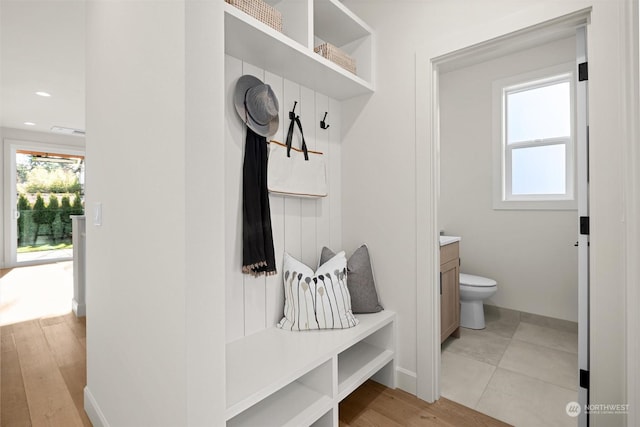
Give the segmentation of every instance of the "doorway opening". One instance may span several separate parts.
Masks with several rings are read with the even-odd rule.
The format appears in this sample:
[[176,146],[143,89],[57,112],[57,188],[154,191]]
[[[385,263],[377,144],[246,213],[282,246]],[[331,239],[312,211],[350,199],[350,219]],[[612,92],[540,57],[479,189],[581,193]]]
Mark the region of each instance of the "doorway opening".
[[[472,46],[437,57],[432,57],[423,69],[428,75],[424,87],[433,94],[432,101],[418,109],[418,113],[423,112],[430,118],[431,133],[428,137],[432,142],[431,148],[427,148],[423,159],[431,162],[433,176],[425,175],[425,181],[429,186],[428,195],[424,206],[429,214],[424,230],[435,236],[444,228],[445,234],[457,234],[456,226],[444,224],[443,203],[446,196],[441,185],[443,179],[447,179],[442,174],[445,166],[440,164],[446,148],[442,130],[439,126],[445,114],[442,108],[442,96],[439,92],[444,73],[493,59],[508,54],[512,54],[547,43],[573,37],[574,61],[578,59],[577,46],[581,44],[586,49],[586,27],[589,11],[581,11],[573,15],[505,36],[478,46]],[[427,288],[422,296],[419,289],[419,298],[433,308],[427,315],[419,316],[419,329],[426,328],[431,331],[418,338],[418,395],[428,400],[440,397],[444,385],[441,376],[440,339],[434,332],[439,332],[440,313],[438,284],[439,258],[435,249],[433,255],[429,257],[433,274],[432,279],[437,286]],[[588,236],[580,237],[579,250],[587,249],[586,256],[579,255],[574,245],[578,236],[578,212],[574,210],[571,214],[573,223],[569,227],[572,236],[565,252],[573,251],[574,266],[579,265],[579,270],[588,272]],[[578,286],[573,287],[573,312],[570,319],[564,316],[554,316],[562,320],[580,321],[580,336],[588,337],[587,325],[583,320],[582,312],[588,309],[588,277],[584,285],[586,292],[578,291]],[[588,341],[581,338],[576,353],[572,356],[571,383],[574,398],[582,405],[588,402],[579,384],[577,360],[586,359],[586,369],[588,369]],[[520,243],[520,249],[511,250],[512,260],[529,245],[529,241],[518,233],[513,233],[505,239],[498,225],[489,238],[494,240],[515,241]],[[461,185],[461,192],[457,197],[468,204],[484,203],[489,210],[494,210],[491,191],[485,201],[471,201],[475,195],[472,186]],[[461,179],[472,181],[487,180],[492,187],[491,164],[486,168],[476,176],[464,165],[459,165],[464,172]],[[463,270],[465,262],[470,273],[491,277],[490,273],[481,270],[485,264],[468,256],[462,258]],[[467,150],[477,158],[488,154],[490,164],[493,149],[476,146]],[[491,133],[491,104],[479,113],[484,119],[482,126],[488,126]],[[469,229],[464,232],[467,236],[467,241],[474,240],[480,235]],[[583,116],[584,134],[586,134],[586,97],[582,98],[585,112]],[[430,245],[420,247],[419,243],[419,249],[428,255],[432,253]],[[479,131],[472,123],[464,122],[464,127],[458,122],[458,128],[467,127]],[[526,316],[526,311],[536,313],[536,311],[516,306],[514,307]],[[580,185],[575,189],[581,197],[588,194],[588,189],[581,193]],[[464,108],[475,101],[467,98],[464,104],[458,107]],[[572,402],[564,402],[562,409],[564,416],[569,417],[565,412],[565,405]],[[573,332],[573,341],[577,341],[577,327]],[[586,419],[580,417],[579,425],[586,425]],[[467,218],[467,223],[473,223],[478,217]],[[580,184],[581,177],[576,174],[576,183]],[[522,220],[523,228],[526,228],[527,221]],[[578,276],[577,272],[578,268],[574,268],[574,275]],[[538,265],[537,268],[544,269],[545,265]],[[553,300],[554,295],[548,295],[549,300]],[[471,136],[471,143],[478,138]],[[579,147],[575,154],[580,157]],[[462,235],[461,246],[466,236]],[[582,140],[586,148],[586,137]],[[537,289],[524,289],[532,292]],[[492,92],[490,86],[486,92]],[[427,243],[432,239],[428,235]],[[501,306],[496,300],[495,306]],[[579,164],[576,169],[582,170]]]
[[7,180],[8,207],[6,228],[10,237],[5,244],[6,265],[10,267],[48,263],[73,259],[72,237],[73,233],[71,217],[84,214],[84,154],[73,150],[66,150],[62,147],[51,147],[31,146],[24,144],[9,144],[9,169],[10,175]]

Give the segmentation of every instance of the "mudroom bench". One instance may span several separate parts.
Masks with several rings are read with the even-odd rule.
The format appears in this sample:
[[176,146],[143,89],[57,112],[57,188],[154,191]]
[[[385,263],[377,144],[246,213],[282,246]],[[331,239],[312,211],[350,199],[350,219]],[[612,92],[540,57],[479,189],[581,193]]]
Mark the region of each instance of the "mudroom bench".
[[226,414],[227,426],[291,426],[338,427],[338,403],[370,378],[390,387],[395,388],[395,313],[385,310],[378,313],[356,315],[360,322],[357,326],[349,329],[295,332],[283,330],[274,327],[226,344],[226,371],[227,397]]

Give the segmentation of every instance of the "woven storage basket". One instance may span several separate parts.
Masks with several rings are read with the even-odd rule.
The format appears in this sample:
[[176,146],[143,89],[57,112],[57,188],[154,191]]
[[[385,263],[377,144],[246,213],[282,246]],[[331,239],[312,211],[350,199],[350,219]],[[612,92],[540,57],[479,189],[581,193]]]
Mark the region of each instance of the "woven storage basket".
[[225,1],[260,21],[280,32],[282,32],[282,17],[280,11],[279,11],[268,4],[261,0],[225,0]]
[[329,43],[323,43],[315,47],[314,51],[324,57],[340,66],[345,69],[355,74],[356,74],[356,61],[340,49],[333,45]]

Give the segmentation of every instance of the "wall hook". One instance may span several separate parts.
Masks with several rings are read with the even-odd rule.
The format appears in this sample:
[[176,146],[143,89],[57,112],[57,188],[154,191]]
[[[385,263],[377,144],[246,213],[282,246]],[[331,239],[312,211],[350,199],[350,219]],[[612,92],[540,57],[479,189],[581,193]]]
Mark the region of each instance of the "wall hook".
[[324,117],[320,122],[320,127],[323,129],[327,129],[331,126],[329,125],[327,125],[325,121],[328,113],[329,112],[325,112]]
[[291,120],[295,120],[295,110],[297,103],[297,101],[294,101],[294,105],[292,110],[289,113],[289,119]]

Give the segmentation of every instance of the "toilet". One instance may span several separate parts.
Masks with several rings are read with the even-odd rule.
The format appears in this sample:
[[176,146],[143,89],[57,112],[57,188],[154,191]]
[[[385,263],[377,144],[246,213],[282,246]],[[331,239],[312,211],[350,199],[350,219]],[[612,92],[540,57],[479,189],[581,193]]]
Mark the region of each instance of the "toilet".
[[485,324],[483,306],[483,300],[493,296],[497,290],[497,282],[492,279],[468,274],[460,273],[459,279],[460,287],[460,326],[471,329],[485,329]]

